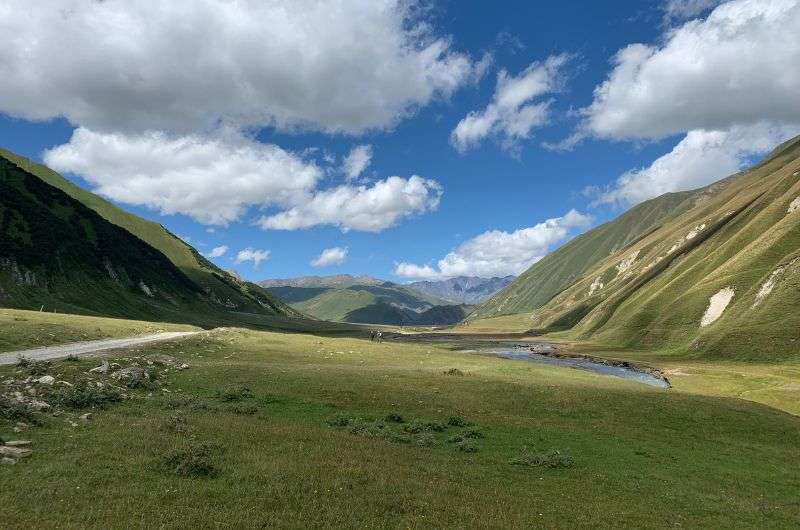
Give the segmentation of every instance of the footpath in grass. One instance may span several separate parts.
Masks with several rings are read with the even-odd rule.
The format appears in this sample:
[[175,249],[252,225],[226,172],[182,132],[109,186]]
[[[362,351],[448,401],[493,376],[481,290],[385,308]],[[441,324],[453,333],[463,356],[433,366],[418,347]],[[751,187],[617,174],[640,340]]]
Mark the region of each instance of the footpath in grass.
[[5,528],[214,527],[525,527],[572,528],[581,526],[646,527],[791,527],[800,524],[796,463],[800,457],[800,418],[764,406],[736,399],[660,391],[646,386],[585,372],[453,352],[424,344],[371,343],[367,340],[228,330],[115,355],[107,360],[64,360],[47,364],[31,363],[0,368],[0,438],[31,453],[6,457],[16,463],[0,466],[0,518]]

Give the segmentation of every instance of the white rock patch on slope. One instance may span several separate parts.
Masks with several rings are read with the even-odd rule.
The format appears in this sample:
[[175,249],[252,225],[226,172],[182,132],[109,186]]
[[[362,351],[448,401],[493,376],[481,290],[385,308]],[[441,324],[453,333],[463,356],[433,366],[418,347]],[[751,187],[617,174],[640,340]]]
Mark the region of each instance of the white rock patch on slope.
[[786,213],[792,213],[795,211],[800,210],[800,196],[798,196],[791,202],[788,208],[788,212]]
[[639,254],[641,250],[636,250],[629,255],[618,264],[616,266],[617,272],[618,270],[617,276],[618,276],[628,270],[632,266]]
[[685,240],[688,241],[694,238],[702,231],[706,228],[706,224],[704,223],[702,224],[697,226],[693,229],[685,236]]
[[598,276],[593,282],[590,286],[589,295],[589,297],[593,295],[595,291],[603,289],[604,285],[602,281],[602,277]]
[[707,309],[701,320],[700,326],[704,327],[709,325],[715,321],[720,317],[731,301],[735,293],[732,287],[726,287],[710,297]]
[[780,267],[773,271],[765,283],[761,287],[757,294],[754,302],[752,306],[754,308],[758,306],[762,301],[765,298],[772,292],[778,279],[785,269],[784,267]]

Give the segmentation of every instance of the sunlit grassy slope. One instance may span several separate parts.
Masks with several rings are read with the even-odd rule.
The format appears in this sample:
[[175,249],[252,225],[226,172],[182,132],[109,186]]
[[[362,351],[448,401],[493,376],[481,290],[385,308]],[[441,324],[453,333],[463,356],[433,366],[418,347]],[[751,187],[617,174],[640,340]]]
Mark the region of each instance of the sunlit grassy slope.
[[[208,528],[676,528],[789,528],[799,526],[797,461],[800,457],[800,419],[755,403],[726,397],[702,395],[692,385],[670,392],[587,372],[454,352],[437,346],[227,330],[117,356],[125,367],[133,356],[152,353],[171,355],[191,368],[160,376],[165,391],[145,388],[125,390],[134,398],[102,409],[74,408],[25,431],[34,454],[13,466],[0,466],[0,519],[4,528]],[[193,465],[212,465],[215,477],[177,475],[174,456],[205,445],[212,448],[207,456],[197,455]],[[97,361],[56,362],[50,370],[66,380],[78,381]],[[554,467],[514,465],[515,459],[555,454]],[[13,422],[0,418],[0,436],[9,439]],[[17,367],[1,367],[0,380],[19,376]],[[89,410],[94,414],[88,422],[78,417]],[[472,431],[468,444],[457,441]],[[447,375],[454,368],[464,375]]]
[[[191,311],[224,313],[232,310],[268,314],[297,314],[292,309],[277,300],[259,286],[241,281],[210,263],[194,249],[159,225],[128,213],[97,196],[73,184],[48,168],[0,149],[0,162],[3,168],[3,184],[6,194],[0,200],[5,211],[4,232],[8,248],[3,248],[0,257],[18,262],[25,253],[27,270],[38,272],[42,279],[52,278],[53,283],[63,282],[64,286],[60,290],[32,289],[30,285],[19,285],[3,273],[7,287],[17,291],[12,304],[17,307],[38,308],[40,304],[62,305],[62,310],[145,318],[148,312],[120,310],[133,293],[124,292],[118,308],[114,306],[114,296],[105,296],[102,289],[82,284],[72,277],[81,274],[83,282],[107,283],[112,279],[101,254],[116,251],[116,266],[131,269],[142,253],[165,263],[151,266],[148,274],[157,276],[164,271],[172,270],[199,294],[195,296],[204,307],[195,307]],[[74,252],[66,247],[85,249],[80,253],[88,259],[59,267],[57,272],[46,264],[47,260],[70,260]],[[98,227],[107,236],[99,249],[95,235]],[[68,297],[70,281],[74,283],[73,294],[81,293],[81,300]],[[134,291],[137,303],[149,302],[143,293]],[[175,282],[162,281],[162,289],[168,292]],[[37,238],[32,239],[28,229],[34,229]],[[86,223],[92,224],[93,230],[85,228]],[[54,228],[48,235],[48,223]],[[147,266],[138,271],[144,275]],[[11,199],[19,203],[11,207]],[[158,310],[152,314],[158,319]]]
[[[568,330],[568,336],[621,347],[676,348],[702,355],[716,355],[746,359],[800,359],[800,208],[794,208],[800,195],[800,138],[783,144],[755,168],[686,195],[684,199],[626,245],[608,252],[603,233],[617,230],[616,223],[628,224],[635,208],[617,220],[592,231],[542,260],[477,312],[478,318],[518,313],[522,316],[494,321],[504,329],[553,331]],[[600,249],[589,265],[547,299],[527,296],[549,280],[544,272],[556,268],[561,259],[578,253],[580,245]],[[734,296],[719,318],[705,326],[700,325],[712,296],[729,288]],[[486,327],[488,322],[476,323],[470,325]]]

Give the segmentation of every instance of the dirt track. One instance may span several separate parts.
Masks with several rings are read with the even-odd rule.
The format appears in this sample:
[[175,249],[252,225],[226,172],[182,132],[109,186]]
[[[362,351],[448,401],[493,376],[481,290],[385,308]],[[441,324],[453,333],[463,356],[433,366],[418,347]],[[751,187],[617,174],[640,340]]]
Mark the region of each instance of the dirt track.
[[20,356],[33,360],[42,360],[62,358],[72,355],[80,356],[108,350],[118,349],[174,339],[196,334],[200,332],[162,332],[152,334],[126,338],[89,341],[57,345],[33,349],[0,353],[0,365],[15,364]]

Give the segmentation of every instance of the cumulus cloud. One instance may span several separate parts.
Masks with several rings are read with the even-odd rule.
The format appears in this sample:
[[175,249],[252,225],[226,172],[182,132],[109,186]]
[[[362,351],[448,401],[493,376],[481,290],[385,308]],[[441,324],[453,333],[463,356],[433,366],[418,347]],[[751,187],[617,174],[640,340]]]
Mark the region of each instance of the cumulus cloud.
[[236,264],[240,264],[246,262],[252,262],[254,269],[258,267],[262,261],[268,260],[272,251],[266,250],[259,250],[248,247],[238,252],[235,261]]
[[726,0],[667,0],[663,6],[664,16],[664,21],[667,23],[677,20],[684,20],[697,17],[701,15],[725,1]]
[[348,249],[340,247],[331,247],[323,250],[320,255],[311,262],[312,267],[323,267],[342,264],[346,260],[348,253]]
[[550,251],[554,245],[562,241],[575,230],[588,227],[591,221],[590,217],[573,210],[561,217],[552,218],[528,228],[524,228],[511,232],[495,230],[485,232],[463,243],[437,262],[436,267],[403,262],[395,265],[394,275],[412,279],[444,279],[464,275],[470,275],[487,277],[492,276],[517,275],[524,271]]
[[284,130],[298,129],[350,134],[388,128],[436,98],[446,98],[459,87],[472,81],[484,65],[453,49],[450,38],[437,32],[415,0],[354,0],[333,3],[324,0],[228,1],[204,0],[136,0],[33,2],[26,0],[4,0],[0,12],[0,112],[33,121],[65,116],[71,123],[100,131],[142,132],[150,129],[186,133],[215,127],[220,122],[246,127],[273,125]]
[[263,229],[284,230],[296,230],[321,225],[331,225],[339,227],[343,231],[355,230],[377,232],[392,226],[401,218],[437,209],[442,193],[442,189],[438,182],[414,175],[407,179],[396,176],[389,177],[375,183],[370,187],[364,186],[343,185],[318,192],[305,201],[277,214],[261,217],[257,222]]
[[490,136],[500,139],[504,147],[509,148],[514,147],[518,141],[530,137],[532,130],[548,122],[552,100],[533,102],[536,98],[558,90],[562,82],[560,71],[569,58],[566,54],[550,56],[545,62],[533,62],[517,76],[512,76],[505,70],[499,71],[495,92],[489,105],[482,110],[469,112],[457,125],[451,134],[451,142],[456,149],[461,152],[476,146],[486,138]]
[[706,185],[738,171],[751,163],[753,156],[767,151],[800,132],[800,126],[776,126],[762,123],[754,126],[737,126],[727,130],[692,130],[668,153],[660,157],[647,167],[631,170],[620,176],[614,184],[604,190],[587,190],[589,194],[597,196],[595,202],[628,206],[665,193],[693,189]]
[[277,146],[259,143],[231,132],[226,137],[210,138],[195,136],[172,137],[162,132],[148,132],[140,134],[100,133],[84,128],[77,128],[69,143],[56,147],[44,153],[44,161],[55,170],[79,174],[95,187],[95,191],[114,200],[154,208],[164,214],[185,214],[204,224],[224,225],[239,219],[250,205],[286,204],[293,203],[314,189],[322,174],[318,167]]
[[343,171],[348,181],[349,180],[353,180],[359,177],[369,165],[371,163],[372,155],[372,145],[359,145],[351,149],[351,150],[343,162]]
[[582,111],[585,117],[582,127],[584,134],[613,139],[656,139],[696,129],[725,130],[732,126],[769,121],[776,123],[800,123],[800,0],[775,0],[771,1],[733,0],[717,7],[704,19],[691,20],[667,32],[663,43],[657,46],[633,44],[621,49],[614,58],[613,69],[607,79],[596,88],[592,104]]
[[215,258],[220,257],[225,255],[229,249],[229,247],[225,245],[221,245],[214,248],[209,252],[208,256],[211,258]]

